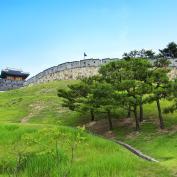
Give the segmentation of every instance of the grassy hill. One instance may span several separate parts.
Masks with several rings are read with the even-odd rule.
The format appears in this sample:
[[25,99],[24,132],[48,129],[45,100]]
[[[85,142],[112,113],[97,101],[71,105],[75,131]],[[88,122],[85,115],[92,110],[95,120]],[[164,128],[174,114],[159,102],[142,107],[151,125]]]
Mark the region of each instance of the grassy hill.
[[42,84],[25,88],[14,90],[8,92],[0,93],[0,121],[3,122],[10,122],[17,123],[21,122],[23,118],[28,120],[28,122],[37,123],[54,123],[59,120],[63,122],[63,124],[71,124],[71,126],[73,122],[69,122],[73,119],[77,118],[77,113],[72,113],[66,109],[64,109],[61,105],[62,101],[61,99],[57,97],[57,89],[60,88],[66,88],[67,84],[71,84],[76,82],[78,81],[62,81],[58,82],[53,82],[45,84]]
[[[116,137],[133,145],[149,155],[160,160],[160,163],[154,163],[145,161],[141,159],[122,147],[108,140],[104,140],[79,129],[71,128],[81,124],[87,120],[88,115],[82,115],[78,113],[69,111],[61,106],[62,100],[57,97],[57,88],[67,88],[67,84],[75,83],[77,81],[58,81],[29,87],[11,91],[0,93],[0,176],[4,177],[16,175],[26,177],[30,176],[37,177],[53,177],[61,176],[84,177],[161,177],[176,176],[177,170],[174,168],[177,163],[176,148],[177,132],[174,125],[177,125],[176,114],[165,116],[167,127],[166,131],[159,131],[157,125],[151,122],[156,118],[156,113],[154,105],[152,104],[145,107],[147,121],[142,125],[142,129],[140,133],[135,133],[133,127],[129,124],[122,123],[117,125],[114,130]],[[118,117],[123,122],[124,113],[122,111]],[[171,104],[165,101],[163,104]]]

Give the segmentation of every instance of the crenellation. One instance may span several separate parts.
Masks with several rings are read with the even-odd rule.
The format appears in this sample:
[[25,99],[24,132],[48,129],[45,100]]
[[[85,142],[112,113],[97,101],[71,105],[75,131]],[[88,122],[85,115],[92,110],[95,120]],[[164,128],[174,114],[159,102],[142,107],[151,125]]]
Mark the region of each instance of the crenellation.
[[80,67],[93,67],[94,66],[95,67],[99,67],[101,64],[101,60],[99,59],[87,59],[85,60],[81,60],[80,63]]
[[[23,86],[27,86],[33,84],[43,83],[52,81],[57,80],[76,80],[85,77],[93,76],[97,74],[99,69],[102,64],[106,64],[110,62],[120,60],[117,58],[112,58],[114,59],[107,58],[105,58],[101,60],[99,59],[88,59],[77,61],[63,63],[56,66],[51,67],[43,71],[32,77],[26,81],[15,81],[0,79],[0,91],[9,89],[14,88],[18,88]],[[169,59],[170,63],[171,61],[170,67],[174,69],[169,73],[169,77],[173,79],[173,78],[177,76],[177,70],[176,72],[177,64],[177,59]],[[154,63],[154,59],[149,61],[153,64]]]
[[27,85],[38,83],[42,83],[51,81],[56,80],[66,80],[73,79],[75,80],[80,78],[92,76],[97,74],[98,72],[98,70],[102,63],[103,64],[112,61],[111,59],[102,59],[104,60],[96,59],[85,59],[85,60],[69,62],[63,63],[53,67],[49,68],[27,80],[24,85],[26,86]]
[[[61,64],[58,65],[45,70],[37,75],[27,80],[25,84],[23,85],[28,85],[38,83],[43,83],[52,81],[57,80],[76,80],[85,77],[93,76],[97,74],[99,69],[102,64],[106,64],[110,62],[120,60],[117,58],[112,58],[114,59],[106,58],[101,60],[99,59],[87,59],[79,61],[68,62]],[[176,69],[177,65],[177,59],[175,59],[170,62],[172,62],[171,66],[175,66]],[[175,74],[176,75],[177,71],[173,71],[171,75],[173,78]]]

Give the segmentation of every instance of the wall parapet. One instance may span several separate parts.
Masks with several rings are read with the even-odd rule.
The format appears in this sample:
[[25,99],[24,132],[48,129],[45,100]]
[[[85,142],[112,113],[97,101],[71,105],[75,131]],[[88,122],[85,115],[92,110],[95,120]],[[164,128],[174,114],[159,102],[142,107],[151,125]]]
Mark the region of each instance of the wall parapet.
[[[114,61],[119,60],[118,58],[110,59],[111,58],[106,58],[104,59],[87,59],[78,61],[68,62],[63,63],[56,66],[51,67],[41,72],[25,81],[13,81],[4,79],[0,79],[0,91],[10,90],[33,84],[43,83],[56,80],[74,80],[95,75],[97,74],[99,69],[101,65]],[[168,66],[173,70],[168,74],[171,80],[177,77],[177,59],[170,59],[168,60],[172,63]],[[150,61],[153,65],[155,60],[150,60]]]
[[24,81],[20,81],[10,80],[4,79],[0,79],[0,91],[4,91],[16,89],[22,87],[23,87],[24,83]]
[[[78,79],[76,78],[82,77],[86,77],[97,73],[98,71],[98,69],[94,69],[94,68],[98,68],[103,64],[105,64],[111,61],[119,60],[117,58],[113,59],[107,58],[103,59],[87,59],[78,61],[68,62],[63,63],[56,66],[54,66],[45,70],[30,78],[24,83],[24,87],[25,86],[38,83],[42,83],[54,80],[71,79]],[[92,72],[93,70],[93,74]],[[77,76],[78,74],[78,77]]]

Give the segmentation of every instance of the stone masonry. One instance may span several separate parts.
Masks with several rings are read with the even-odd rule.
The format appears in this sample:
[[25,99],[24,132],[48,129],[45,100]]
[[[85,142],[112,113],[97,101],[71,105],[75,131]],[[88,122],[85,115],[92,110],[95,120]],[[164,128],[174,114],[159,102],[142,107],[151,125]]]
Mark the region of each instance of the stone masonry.
[[[49,68],[43,71],[31,78],[27,80],[24,84],[24,86],[30,85],[33,84],[43,83],[56,80],[75,80],[80,78],[92,76],[97,74],[98,72],[98,70],[102,64],[104,64],[108,63],[112,61],[118,60],[117,58],[113,59],[107,58],[105,59],[87,59],[78,61],[68,62]],[[177,69],[176,71],[177,65],[177,59],[169,59],[171,63],[170,65],[171,71],[169,74],[170,79],[173,79],[177,77]],[[154,60],[150,60],[150,61],[153,65]]]
[[24,84],[25,86],[33,84],[43,83],[56,80],[76,80],[80,78],[92,76],[97,74],[98,72],[99,67],[103,64],[105,64],[111,61],[118,60],[116,59],[112,59],[106,58],[108,59],[101,59],[103,60],[97,59],[87,59],[79,61],[69,62],[64,63],[57,66],[52,67],[45,70],[31,78],[27,80]]
[[15,89],[22,87],[23,87],[24,83],[24,81],[13,81],[4,79],[0,79],[0,91],[3,91]]
[[[41,83],[44,83],[57,80],[76,80],[85,77],[93,76],[97,74],[99,69],[101,65],[108,63],[112,61],[118,60],[117,58],[113,59],[107,58],[105,59],[88,59],[79,61],[67,62],[47,69],[34,76],[26,81],[13,81],[4,79],[0,79],[0,91],[2,91],[14,89],[19,88],[25,86]],[[177,77],[177,59],[169,59],[171,63],[170,66],[171,70],[172,71],[168,74],[170,79],[173,79]],[[151,61],[153,65],[153,61],[151,59]]]

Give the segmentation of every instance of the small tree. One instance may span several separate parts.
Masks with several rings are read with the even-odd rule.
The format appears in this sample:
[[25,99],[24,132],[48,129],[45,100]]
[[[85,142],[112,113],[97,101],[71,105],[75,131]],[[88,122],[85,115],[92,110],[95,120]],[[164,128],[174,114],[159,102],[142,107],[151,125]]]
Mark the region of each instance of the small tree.
[[148,50],[142,49],[141,50],[137,51],[139,50],[135,50],[128,52],[130,53],[124,53],[123,56],[124,59],[140,58],[149,59],[154,59],[155,58],[155,54],[152,50]]
[[173,82],[173,80],[169,82],[169,87],[168,92],[169,90],[168,94],[169,94],[168,100],[170,101],[174,100],[173,101],[172,105],[169,106],[164,109],[164,113],[172,113],[176,111],[177,109],[177,79],[175,80]]
[[149,97],[149,102],[151,102],[155,101],[157,105],[158,114],[160,126],[161,130],[162,129],[165,127],[163,118],[162,113],[162,111],[160,101],[163,98],[168,98],[170,93],[169,91],[170,87],[169,82],[170,84],[169,79],[167,75],[168,71],[168,69],[162,68],[154,68],[154,69],[151,76],[150,81],[152,84],[152,93]]
[[177,56],[177,44],[174,42],[170,42],[167,46],[167,47],[162,50],[159,51],[164,55],[162,56],[167,57],[176,58]]
[[143,95],[149,93],[149,86],[147,82],[148,80],[149,75],[149,71],[152,67],[148,60],[140,58],[130,58],[127,60],[123,60],[115,62],[110,63],[101,67],[100,71],[99,71],[102,77],[106,82],[111,84],[115,90],[119,93],[124,93],[124,100],[126,95],[128,99],[126,101],[128,102],[123,101],[123,104],[119,104],[120,102],[120,98],[116,100],[119,106],[124,105],[124,107],[128,108],[128,116],[130,116],[130,112],[132,111],[135,115],[136,127],[137,131],[139,128],[139,123],[138,116],[137,107],[139,104],[140,110],[140,121],[144,120],[143,119],[143,103],[144,103],[143,99]]
[[91,120],[92,121],[96,120],[95,119],[95,110],[94,103],[92,99],[86,99],[91,92],[92,88],[92,86],[94,83],[94,82],[99,80],[100,79],[99,76],[92,76],[94,77],[84,78],[79,83],[71,85],[68,86],[69,90],[63,89],[58,90],[58,96],[62,98],[63,98],[63,102],[62,106],[64,107],[68,107],[71,111],[86,112],[90,112]]
[[125,72],[123,73],[126,73],[125,79],[130,81],[133,80],[138,81],[137,84],[137,89],[138,89],[136,94],[138,94],[139,98],[140,117],[140,122],[144,121],[143,120],[143,103],[144,105],[143,96],[146,94],[150,92],[149,86],[148,83],[148,79],[150,75],[150,70],[152,67],[152,66],[148,60],[141,58],[137,58],[139,59],[132,59],[128,60],[124,66],[125,68]]
[[111,115],[112,112],[115,108],[115,97],[114,99],[115,92],[111,84],[109,84],[105,82],[98,82],[97,84],[96,82],[92,90],[92,96],[91,94],[89,98],[92,98],[90,99],[94,100],[94,104],[97,109],[102,112],[106,112],[108,120],[109,126],[109,130],[112,130],[113,128],[112,120]]
[[[111,84],[115,91],[116,90],[118,93],[120,90],[120,85],[122,81],[123,80],[124,80],[128,73],[127,73],[125,69],[126,63],[126,61],[124,60],[121,60],[117,61],[111,62],[106,65],[104,65],[100,68],[99,72],[101,76],[102,80],[103,80],[107,83]],[[130,117],[131,111],[130,112],[131,107],[129,104],[128,109],[129,107],[128,112],[128,117]],[[118,99],[116,99],[117,105],[118,106],[120,102],[120,94]]]
[[[134,113],[136,129],[137,132],[140,128],[139,120],[138,115],[137,108],[140,102],[139,89],[139,88],[138,84],[136,80],[125,80],[121,82],[119,89],[120,90],[119,95],[122,94],[124,99],[121,99],[122,103],[121,105],[124,107],[130,106],[130,110],[128,111],[132,111]],[[134,109],[131,109],[132,108]]]
[[63,98],[63,102],[62,106],[64,107],[68,107],[70,110],[74,111],[76,109],[76,105],[75,104],[77,100],[78,97],[86,97],[88,95],[89,91],[89,86],[86,84],[82,82],[79,83],[70,85],[68,85],[68,89],[59,89],[58,91],[58,95],[57,93],[58,97],[59,97]]

